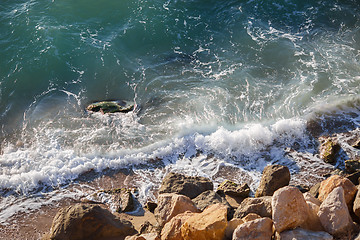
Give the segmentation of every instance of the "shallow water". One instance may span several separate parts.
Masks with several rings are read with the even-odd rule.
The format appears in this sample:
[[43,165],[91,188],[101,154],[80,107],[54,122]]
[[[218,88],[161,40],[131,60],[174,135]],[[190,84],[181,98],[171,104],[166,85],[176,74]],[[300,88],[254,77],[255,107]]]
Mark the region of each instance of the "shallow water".
[[[320,168],[332,169],[317,158],[317,141],[309,131],[309,123],[315,123],[316,135],[350,131],[358,128],[360,119],[360,4],[356,1],[300,1],[296,0],[276,1],[163,1],[151,0],[113,1],[4,0],[0,7],[0,121],[1,128],[0,185],[3,196],[0,205],[2,222],[9,216],[9,206],[18,202],[26,210],[25,201],[19,199],[45,192],[51,195],[53,189],[58,189],[76,180],[78,176],[91,170],[98,172],[108,169],[132,168],[141,178],[134,184],[141,188],[141,197],[145,198],[166,172],[173,170],[193,175],[207,176],[219,183],[230,171],[245,173],[234,178],[238,181],[246,181],[255,189],[264,166],[271,163],[280,163],[289,166],[295,179],[315,178]],[[91,101],[118,99],[135,101],[136,110],[130,113],[105,115],[85,112],[85,108]],[[302,153],[300,157],[289,149]]]

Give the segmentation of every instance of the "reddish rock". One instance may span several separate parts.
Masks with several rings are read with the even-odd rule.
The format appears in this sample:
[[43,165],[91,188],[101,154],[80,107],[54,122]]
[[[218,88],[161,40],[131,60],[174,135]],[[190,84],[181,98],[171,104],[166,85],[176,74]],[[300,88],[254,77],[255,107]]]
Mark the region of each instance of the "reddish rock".
[[308,217],[305,222],[301,225],[301,227],[308,230],[317,231],[324,231],[324,229],[319,218],[318,213],[320,206],[317,205],[312,202],[308,201],[307,202],[309,209],[309,213]]
[[229,221],[225,231],[225,235],[226,239],[232,239],[232,236],[234,231],[239,225],[244,223],[245,222],[241,219],[237,218],[234,218]]
[[165,194],[160,194],[158,197],[158,205],[154,213],[157,220],[160,226],[162,226],[169,221],[175,216],[181,213],[183,213],[187,211],[194,212],[200,212],[200,211],[191,200],[190,198],[186,196],[173,193],[169,193]]
[[246,222],[261,218],[261,216],[255,213],[250,213],[241,219],[245,222]]
[[308,206],[300,190],[295,187],[288,186],[280,189],[275,192],[272,199],[272,208],[273,212],[272,217],[274,224],[276,230],[280,233],[285,230],[292,229],[302,225],[307,220],[309,213]]
[[288,185],[290,180],[290,174],[289,170],[286,166],[278,165],[269,165],[264,168],[261,179],[260,184],[256,192],[255,197],[268,196],[272,196],[274,192],[278,189]]
[[348,206],[350,206],[352,202],[357,191],[357,189],[355,185],[348,179],[344,177],[342,177],[338,175],[334,175],[321,182],[321,184],[319,190],[319,194],[318,198],[320,201],[324,201],[327,197],[329,193],[333,191],[335,188],[340,186],[343,188],[344,192],[345,200]]
[[254,220],[242,224],[237,227],[234,232],[232,240],[250,240],[248,239],[255,240],[271,240],[272,234],[273,234],[272,227],[273,223],[271,219],[269,218],[262,218]]
[[323,226],[327,232],[333,235],[345,234],[352,230],[353,224],[352,220],[349,213],[345,198],[344,191],[343,187],[337,187],[328,195],[321,205],[319,210],[318,215]]
[[177,215],[170,220],[170,221],[166,223],[161,231],[161,240],[181,240],[183,239],[181,235],[181,227],[184,222],[190,217],[197,213],[195,213],[187,211],[187,212],[182,213]]
[[181,226],[181,230],[182,236],[184,240],[216,240],[223,239],[225,235],[225,231],[227,226],[227,206],[220,204],[216,204],[208,207],[202,213],[196,214],[186,220],[184,224]]

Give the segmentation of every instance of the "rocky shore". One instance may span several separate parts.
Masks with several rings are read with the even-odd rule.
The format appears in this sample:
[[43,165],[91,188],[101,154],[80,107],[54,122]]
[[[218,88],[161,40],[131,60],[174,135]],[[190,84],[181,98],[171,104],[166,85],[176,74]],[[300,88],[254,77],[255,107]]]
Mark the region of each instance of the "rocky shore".
[[[279,239],[283,240],[292,239],[360,239],[360,194],[358,182],[354,174],[343,176],[336,174],[332,175],[309,189],[298,186],[289,186],[291,176],[288,167],[279,165],[269,165],[263,171],[260,184],[253,197],[249,196],[250,190],[247,184],[239,184],[226,180],[215,189],[211,180],[203,177],[193,177],[175,173],[170,173],[164,177],[159,191],[157,202],[148,202],[143,206],[139,205],[131,189],[115,189],[103,191],[112,196],[112,202],[108,205],[100,204],[87,198],[81,203],[62,208],[54,218],[51,228],[42,239],[89,239],[164,240],[194,239],[198,240],[223,239]],[[131,218],[127,212],[140,212],[140,216]],[[358,179],[360,173],[355,172]]]

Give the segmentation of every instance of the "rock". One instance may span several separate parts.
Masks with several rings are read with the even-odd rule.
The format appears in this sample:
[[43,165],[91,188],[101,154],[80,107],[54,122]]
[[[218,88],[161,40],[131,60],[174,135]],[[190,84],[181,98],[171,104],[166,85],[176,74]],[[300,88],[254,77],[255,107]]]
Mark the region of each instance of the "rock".
[[253,213],[250,213],[248,214],[244,217],[242,218],[243,222],[246,222],[261,218],[261,216],[257,214]]
[[248,239],[255,240],[271,240],[272,234],[273,233],[272,228],[273,223],[271,219],[266,217],[267,218],[262,218],[250,221],[242,224],[238,226],[235,230],[233,234],[233,240],[250,240]]
[[321,204],[320,200],[319,200],[312,195],[312,194],[308,192],[303,194],[305,201],[310,202],[311,202],[316,205],[318,206],[322,205]]
[[261,179],[260,184],[256,192],[255,197],[268,196],[272,196],[275,191],[280,188],[288,185],[290,180],[290,174],[289,170],[286,166],[278,165],[269,165],[264,168]]
[[307,202],[309,211],[308,212],[308,216],[306,220],[301,226],[303,228],[308,230],[317,231],[323,231],[325,230],[322,225],[320,220],[318,214],[320,207],[320,205],[317,205],[312,202],[308,201]]
[[309,213],[308,206],[300,190],[295,187],[288,186],[280,189],[275,192],[272,198],[272,217],[274,224],[276,230],[280,233],[285,230],[291,229],[300,226],[307,220]]
[[113,214],[97,205],[88,205],[78,204],[69,207],[63,208],[54,217],[49,236],[50,239],[69,239],[73,240],[82,239],[93,239],[116,238],[116,237],[120,238],[137,233],[133,226],[130,222],[116,218]]
[[186,176],[181,174],[173,173],[169,173],[163,180],[160,188],[158,193],[174,193],[181,194],[187,196],[192,199],[196,197],[203,192],[209,190],[213,190],[213,183],[208,178],[202,177],[194,177]]
[[186,196],[173,193],[167,193],[165,194],[160,194],[158,197],[158,207],[156,208],[154,213],[157,220],[160,226],[163,226],[166,222],[170,221],[173,217],[179,214],[187,211],[194,212],[200,212],[200,211],[191,200],[191,199]]
[[226,202],[234,209],[236,209],[240,206],[241,202],[245,199],[242,197],[238,197],[227,195],[226,194],[222,195],[218,194],[222,197],[225,198]]
[[157,203],[151,201],[147,201],[145,205],[146,210],[147,208],[151,213],[155,213],[154,212],[157,206]]
[[[358,191],[355,198],[353,205],[353,210],[356,216],[360,217],[360,191]],[[360,186],[358,186],[358,190],[360,187]]]
[[245,183],[241,185],[238,184],[228,180],[225,180],[225,181],[221,183],[217,189],[217,193],[221,194],[225,194],[230,196],[239,197],[245,198],[249,196],[250,191],[250,187]]
[[192,200],[201,211],[203,211],[207,206],[218,203],[223,203],[225,204],[223,199],[222,199],[220,195],[211,190],[209,190],[202,193]]
[[333,164],[336,162],[336,155],[339,151],[340,150],[340,146],[336,141],[336,140],[330,137],[321,137],[319,138],[320,144],[319,150],[320,156],[320,158],[325,161],[324,162],[328,163]]
[[300,228],[295,228],[297,229],[289,230],[285,231],[279,234],[279,238],[276,239],[281,240],[310,240],[308,239],[315,240],[333,240],[333,238],[329,233],[321,231],[313,231],[307,230]]
[[216,240],[223,239],[225,235],[225,231],[227,226],[227,206],[220,204],[216,204],[208,207],[202,213],[196,214],[186,220],[182,226],[181,229],[182,236],[184,240]]
[[352,144],[352,148],[353,147],[357,149],[360,149],[360,139],[358,139]]
[[100,112],[104,114],[107,113],[123,112],[124,113],[128,112],[133,111],[134,107],[134,103],[132,102],[125,101],[121,100],[116,100],[118,101],[107,101],[95,102],[87,106],[86,109],[88,111],[96,112]]
[[235,218],[231,219],[228,223],[225,231],[225,235],[226,239],[232,239],[232,236],[234,231],[239,225],[244,223],[245,222],[241,219],[237,218]]
[[262,217],[271,217],[272,215],[272,209],[271,205],[272,197],[270,196],[263,196],[265,197],[253,198],[248,198],[244,199],[244,200],[237,209],[234,215],[234,218],[242,218],[246,216],[247,214],[251,213],[255,213],[261,216]]
[[195,213],[187,211],[187,212],[182,213],[177,215],[170,220],[170,221],[165,224],[161,232],[161,240],[182,240],[181,231],[181,227],[184,222],[190,217],[197,213]]
[[355,185],[359,185],[360,171],[356,171],[358,172],[355,172],[351,174],[346,175],[346,179],[347,178]]
[[160,238],[157,233],[145,233],[147,234],[142,234],[138,236],[129,236],[124,239],[126,240],[160,240]]
[[308,192],[310,189],[310,187],[306,185],[302,184],[298,184],[300,185],[294,185],[294,187],[296,187],[303,193]]
[[350,232],[353,226],[353,223],[348,210],[344,193],[344,189],[340,186],[335,188],[332,192],[328,194],[326,198],[321,205],[319,210],[318,215],[323,226],[327,232],[333,235],[338,235]]
[[345,168],[348,173],[354,173],[360,170],[360,160],[354,159],[352,160],[346,160],[345,163]]
[[349,207],[357,191],[357,189],[355,185],[348,179],[344,177],[342,177],[338,175],[334,175],[321,182],[321,184],[319,190],[319,194],[318,198],[320,201],[324,201],[329,193],[334,189],[337,187],[341,186],[344,190],[345,200]]
[[130,212],[134,210],[134,205],[135,207],[133,195],[130,190],[126,189],[123,189],[118,192],[120,193],[114,193],[112,199],[114,205],[117,212]]
[[317,198],[319,194],[319,189],[321,184],[320,182],[316,184],[310,188],[309,193],[315,197],[316,198]]

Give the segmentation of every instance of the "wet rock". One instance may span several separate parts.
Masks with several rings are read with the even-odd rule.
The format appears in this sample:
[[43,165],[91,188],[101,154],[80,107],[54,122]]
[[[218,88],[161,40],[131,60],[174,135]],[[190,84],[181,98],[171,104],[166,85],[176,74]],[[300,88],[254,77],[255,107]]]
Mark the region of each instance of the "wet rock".
[[126,113],[134,110],[134,103],[132,102],[125,101],[121,100],[117,100],[115,101],[107,101],[95,102],[87,106],[86,109],[87,111],[96,112],[100,112],[104,114],[106,113],[110,113],[121,112]]
[[191,199],[186,196],[173,193],[166,193],[164,194],[160,194],[158,197],[158,207],[156,208],[154,213],[157,220],[160,226],[163,226],[166,222],[170,221],[173,217],[179,214],[187,211],[194,212],[200,212],[200,211],[191,200]]
[[319,150],[320,156],[320,158],[325,161],[324,162],[328,163],[333,164],[336,162],[336,155],[339,151],[340,150],[340,146],[336,141],[336,140],[330,137],[321,137],[319,138],[320,144]]
[[276,230],[280,233],[285,230],[295,228],[304,224],[308,217],[309,213],[308,206],[300,190],[294,187],[288,186],[280,189],[275,192],[272,198],[272,217],[274,224]]
[[104,209],[97,205],[79,204],[61,209],[56,215],[52,224],[49,236],[50,239],[69,239],[73,240],[82,239],[89,239],[120,238],[124,238],[125,236],[132,235],[137,233],[132,224],[127,221],[119,219],[109,212],[108,210]]
[[245,183],[241,185],[238,184],[228,180],[225,180],[225,181],[221,183],[217,189],[217,193],[221,194],[225,194],[230,196],[239,197],[245,198],[249,196],[250,190],[249,186]]
[[203,177],[193,177],[180,174],[176,173],[168,173],[163,180],[160,188],[158,193],[175,193],[184,195],[190,198],[194,198],[203,192],[209,190],[213,190],[213,184],[211,180],[207,178]]
[[250,213],[255,213],[263,217],[271,217],[272,215],[272,209],[271,205],[272,197],[270,196],[263,196],[265,197],[253,198],[246,198],[240,205],[235,212],[234,217],[237,218],[242,218],[249,214]]
[[229,221],[225,231],[225,238],[228,239],[232,239],[232,236],[234,231],[239,225],[244,223],[245,222],[241,219],[237,218],[234,218]]
[[275,238],[278,240],[310,240],[308,239],[315,240],[333,240],[333,237],[329,233],[321,231],[313,231],[300,228],[297,228],[293,230],[288,230],[281,233]]
[[250,239],[255,240],[267,240],[265,239],[271,240],[272,234],[273,233],[272,228],[273,223],[271,219],[269,218],[262,218],[254,220],[242,224],[237,227],[234,231],[232,240],[246,240]]
[[268,196],[272,196],[275,191],[280,188],[288,185],[290,180],[290,174],[289,170],[286,166],[278,165],[269,165],[264,168],[261,179],[260,184],[256,192],[255,197]]
[[220,195],[211,190],[209,190],[202,193],[192,200],[201,211],[203,211],[207,206],[218,203],[224,203],[225,205],[224,201]]
[[184,240],[214,240],[223,239],[225,235],[225,231],[227,226],[227,206],[220,204],[216,204],[208,207],[202,213],[196,214],[186,220],[184,224],[182,225],[181,230],[182,236]]
[[349,207],[357,191],[357,189],[355,185],[348,179],[344,177],[342,177],[338,175],[334,175],[321,182],[321,184],[319,190],[319,194],[318,198],[320,201],[324,201],[330,192],[331,192],[337,187],[341,186],[344,190],[345,200]]
[[348,173],[354,173],[360,170],[360,160],[356,159],[352,159],[354,160],[346,160],[345,163],[345,168]]
[[[356,216],[360,217],[360,191],[358,191],[355,198],[353,205],[353,210]],[[360,186],[358,186],[358,190],[360,187]]]
[[161,231],[161,240],[181,240],[183,239],[181,233],[181,227],[186,220],[190,217],[197,213],[195,213],[187,211],[187,212],[182,213],[177,215],[170,220],[170,221],[166,223]]
[[352,220],[349,213],[344,193],[344,190],[341,186],[334,188],[332,192],[328,194],[326,198],[321,205],[319,210],[318,215],[323,226],[327,232],[333,235],[339,235],[344,234],[352,230],[353,224]]

